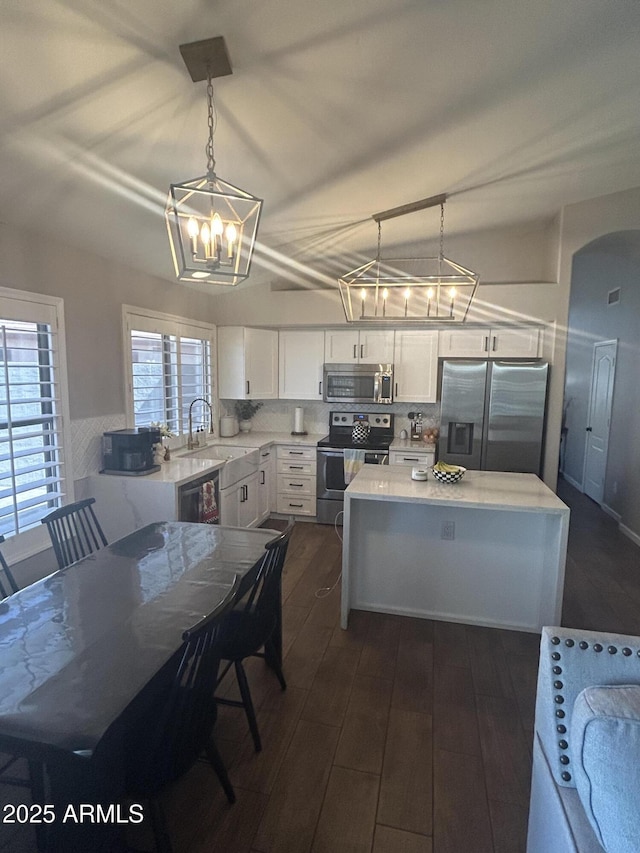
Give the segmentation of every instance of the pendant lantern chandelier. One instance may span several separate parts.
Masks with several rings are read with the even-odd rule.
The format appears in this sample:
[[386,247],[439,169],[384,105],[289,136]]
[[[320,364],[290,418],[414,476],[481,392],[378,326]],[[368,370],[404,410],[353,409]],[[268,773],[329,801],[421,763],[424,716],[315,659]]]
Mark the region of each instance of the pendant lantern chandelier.
[[223,36],[180,46],[182,56],[194,82],[207,80],[208,138],[206,147],[207,165],[206,175],[170,185],[165,215],[176,276],[181,281],[221,285],[236,285],[248,277],[254,248],[263,200],[219,178],[215,171],[213,138],[216,122],[212,78],[232,74],[230,63]]
[[[461,323],[465,321],[478,286],[479,276],[444,255],[444,206],[447,196],[442,194],[378,213],[372,216],[378,227],[377,255],[375,259],[337,279],[347,322],[370,323],[420,322]],[[383,258],[381,254],[381,221],[435,206],[440,206],[439,250],[437,257],[411,258]]]

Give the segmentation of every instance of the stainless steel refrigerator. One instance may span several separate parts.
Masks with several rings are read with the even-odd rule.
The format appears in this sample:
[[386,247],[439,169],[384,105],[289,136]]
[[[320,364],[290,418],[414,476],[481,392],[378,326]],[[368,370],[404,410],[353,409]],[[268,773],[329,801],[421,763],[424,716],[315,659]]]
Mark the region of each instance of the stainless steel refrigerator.
[[442,362],[441,379],[441,422],[438,452],[438,459],[472,469],[541,474],[549,364],[545,362],[522,362],[451,360]]

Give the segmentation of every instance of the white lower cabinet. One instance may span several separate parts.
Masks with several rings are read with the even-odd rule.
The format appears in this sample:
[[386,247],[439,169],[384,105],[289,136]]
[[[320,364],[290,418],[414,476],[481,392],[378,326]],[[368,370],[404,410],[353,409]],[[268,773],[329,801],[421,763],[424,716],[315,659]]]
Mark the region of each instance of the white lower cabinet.
[[269,517],[270,513],[276,509],[276,480],[275,449],[272,447],[260,449],[258,492],[258,511],[259,523],[261,523]]
[[291,515],[316,516],[316,446],[292,446],[278,446],[277,451],[277,513]]
[[259,523],[258,506],[259,496],[259,472],[256,471],[233,485],[220,491],[220,507],[221,523],[226,526],[247,527],[253,527]]
[[413,449],[390,450],[389,457],[389,463],[395,465],[431,467],[435,464],[435,449],[431,450],[425,450],[422,448]]

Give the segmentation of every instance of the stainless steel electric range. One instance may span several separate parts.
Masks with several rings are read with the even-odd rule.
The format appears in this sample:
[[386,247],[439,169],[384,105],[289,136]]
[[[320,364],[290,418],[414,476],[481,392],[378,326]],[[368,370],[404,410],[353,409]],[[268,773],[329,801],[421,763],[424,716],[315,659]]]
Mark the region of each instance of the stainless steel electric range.
[[[344,472],[344,448],[350,448],[364,450],[364,464],[388,464],[389,448],[394,436],[394,415],[388,412],[332,411],[330,415],[330,433],[317,444],[317,522],[328,524],[341,523],[344,497],[346,486]],[[365,441],[353,441],[354,425],[362,423],[368,421],[369,433]]]

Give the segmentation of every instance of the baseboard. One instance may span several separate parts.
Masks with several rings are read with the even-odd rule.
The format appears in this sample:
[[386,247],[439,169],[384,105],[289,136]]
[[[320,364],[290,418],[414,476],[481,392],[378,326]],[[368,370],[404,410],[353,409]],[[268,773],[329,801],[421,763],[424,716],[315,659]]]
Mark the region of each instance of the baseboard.
[[601,504],[601,508],[605,513],[611,517],[620,525],[621,515],[614,510],[608,505],[603,503]]
[[579,491],[582,492],[583,488],[582,483],[577,481],[569,475],[565,473],[562,473],[563,479]]
[[640,536],[625,525],[619,523],[619,530],[632,541],[637,545],[640,546]]

